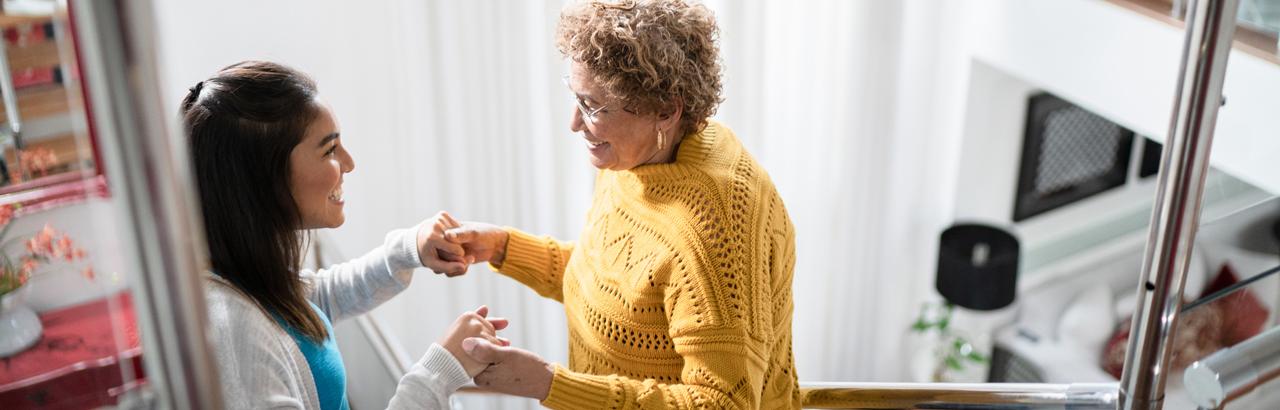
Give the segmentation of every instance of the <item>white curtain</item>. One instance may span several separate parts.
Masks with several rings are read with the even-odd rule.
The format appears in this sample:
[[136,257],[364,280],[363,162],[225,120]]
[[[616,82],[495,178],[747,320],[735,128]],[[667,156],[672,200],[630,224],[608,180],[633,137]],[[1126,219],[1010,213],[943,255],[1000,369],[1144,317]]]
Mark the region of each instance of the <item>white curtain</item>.
[[[716,117],[732,127],[773,178],[796,225],[798,258],[794,282],[795,301],[794,346],[801,381],[907,381],[904,337],[921,301],[931,297],[937,233],[950,221],[967,71],[960,25],[964,1],[710,1],[721,23],[726,99]],[[269,2],[232,0],[212,4],[159,1],[167,79],[174,87],[173,107],[186,87],[224,65],[247,58],[264,58],[289,63],[313,74],[340,121],[344,139],[358,166],[346,179],[347,225],[326,234],[345,255],[354,256],[377,244],[387,229],[409,225],[443,209],[462,219],[486,221],[569,239],[576,238],[589,205],[593,172],[579,138],[568,130],[572,102],[559,79],[566,67],[554,47],[554,26],[563,1],[410,1],[358,3]],[[422,354],[461,311],[485,303],[514,323],[506,335],[516,344],[563,364],[567,357],[562,307],[479,265],[466,276],[449,280],[421,270],[409,290],[375,312],[413,357]],[[536,407],[533,401],[470,396],[462,401],[471,408]]]
[[793,286],[796,297],[794,336],[798,372],[802,381],[907,381],[904,335],[921,302],[931,294],[936,235],[950,219],[954,168],[960,135],[962,86],[965,73],[957,37],[962,8],[951,2],[917,1],[889,2],[873,1],[737,2],[712,2],[722,26],[726,73],[726,100],[718,116],[734,127],[772,176],[796,224],[798,258]]

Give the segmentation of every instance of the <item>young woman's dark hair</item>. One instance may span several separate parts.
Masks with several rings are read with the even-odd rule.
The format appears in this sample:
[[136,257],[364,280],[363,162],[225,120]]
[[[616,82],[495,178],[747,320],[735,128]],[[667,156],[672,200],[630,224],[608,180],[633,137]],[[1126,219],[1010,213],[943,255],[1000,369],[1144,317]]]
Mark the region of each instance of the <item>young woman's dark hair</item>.
[[324,341],[328,336],[324,324],[307,302],[305,285],[299,276],[304,239],[300,211],[291,193],[290,178],[290,154],[320,112],[314,81],[301,72],[270,62],[246,61],[223,68],[215,76],[193,86],[181,105],[181,113],[193,160],[213,272],[232,283],[269,311],[314,341]]

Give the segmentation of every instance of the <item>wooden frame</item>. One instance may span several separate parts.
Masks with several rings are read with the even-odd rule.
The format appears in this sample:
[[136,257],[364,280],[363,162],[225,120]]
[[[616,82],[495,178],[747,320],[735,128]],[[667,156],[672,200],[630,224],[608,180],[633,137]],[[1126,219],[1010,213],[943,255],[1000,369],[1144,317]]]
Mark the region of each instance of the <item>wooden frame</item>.
[[[1254,56],[1276,64],[1280,64],[1280,35],[1253,28],[1254,27],[1237,25],[1234,34],[1234,47]],[[1176,11],[1173,0],[1105,0],[1112,3],[1182,29],[1186,24],[1180,13]]]
[[[81,51],[76,39],[74,22],[68,10],[58,10],[54,14],[45,16],[20,16],[0,15],[0,28],[49,22],[54,24],[55,31],[61,24],[65,29],[60,38],[46,38],[45,43],[29,46],[42,51],[40,55],[15,58],[13,71],[17,72],[25,61],[49,64],[48,50],[68,46],[54,62],[60,67],[61,85],[43,85],[34,87],[26,94],[17,92],[19,112],[36,117],[55,115],[68,115],[70,122],[81,116],[85,127],[80,137],[77,130],[53,140],[52,144],[60,145],[62,153],[71,153],[71,162],[85,163],[91,159],[92,168],[76,169],[39,177],[0,187],[0,204],[20,205],[19,214],[38,212],[60,206],[79,203],[91,198],[106,198],[109,194],[91,119],[92,107],[85,95],[87,91],[85,80],[80,74]],[[26,105],[23,100],[42,99],[36,104]],[[83,149],[81,141],[89,143],[89,150]],[[4,152],[5,158],[14,156],[13,152]],[[64,44],[50,46],[58,41]],[[65,143],[64,139],[71,140],[70,144]],[[11,158],[6,163],[14,163]]]

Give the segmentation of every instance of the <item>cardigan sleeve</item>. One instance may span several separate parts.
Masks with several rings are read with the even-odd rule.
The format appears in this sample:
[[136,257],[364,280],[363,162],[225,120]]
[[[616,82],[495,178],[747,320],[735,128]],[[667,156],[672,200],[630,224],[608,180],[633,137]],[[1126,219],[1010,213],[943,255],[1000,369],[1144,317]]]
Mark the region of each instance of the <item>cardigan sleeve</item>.
[[412,278],[413,269],[421,267],[417,247],[418,225],[412,228],[393,230],[386,235],[383,245],[373,249],[361,257],[314,272],[304,270],[301,275],[310,285],[309,299],[318,306],[335,322],[350,317],[366,313],[407,288]]
[[458,360],[439,344],[432,344],[428,351],[400,380],[395,393],[387,409],[450,409],[449,398],[457,389],[472,381]]

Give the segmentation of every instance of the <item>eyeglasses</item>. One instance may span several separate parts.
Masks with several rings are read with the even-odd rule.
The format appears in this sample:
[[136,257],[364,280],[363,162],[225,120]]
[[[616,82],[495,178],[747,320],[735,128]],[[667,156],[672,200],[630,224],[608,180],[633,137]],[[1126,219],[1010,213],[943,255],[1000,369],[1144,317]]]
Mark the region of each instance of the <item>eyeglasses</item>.
[[598,115],[609,106],[606,104],[594,109],[588,106],[586,102],[583,98],[572,91],[572,88],[569,83],[569,76],[562,76],[562,81],[567,88],[568,86],[576,101],[577,108],[583,116],[584,121],[595,125],[599,120]]

